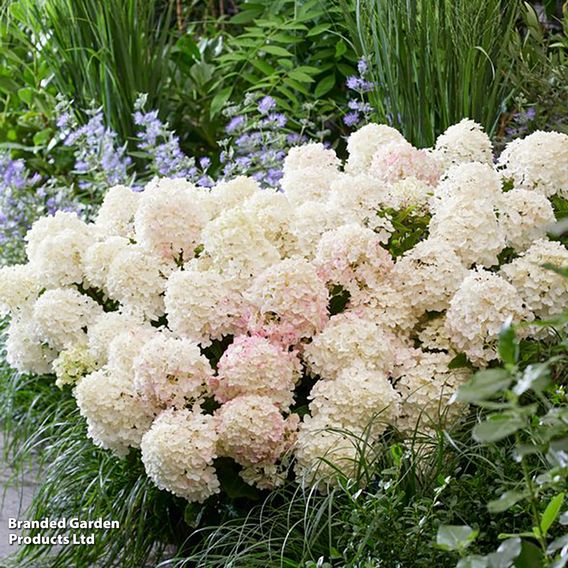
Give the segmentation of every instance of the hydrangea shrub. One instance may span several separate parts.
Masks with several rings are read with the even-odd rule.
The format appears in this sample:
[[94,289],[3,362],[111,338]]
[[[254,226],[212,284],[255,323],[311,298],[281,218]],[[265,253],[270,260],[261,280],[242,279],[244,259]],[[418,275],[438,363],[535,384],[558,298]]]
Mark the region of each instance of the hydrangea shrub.
[[[155,178],[139,193],[122,186],[111,187],[95,220],[87,224],[70,211],[37,220],[25,238],[28,262],[0,270],[0,308],[11,316],[7,345],[7,361],[21,373],[55,374],[59,385],[70,385],[94,443],[121,456],[139,448],[148,475],[156,485],[190,501],[202,502],[222,489],[216,466],[220,459],[232,460],[245,482],[265,490],[280,485],[293,471],[298,480],[312,484],[333,483],[335,467],[352,474],[357,466],[357,448],[348,432],[376,440],[392,425],[404,433],[455,419],[462,413],[451,396],[470,376],[472,367],[484,367],[497,358],[496,341],[502,322],[548,318],[568,307],[568,284],[560,275],[542,268],[542,263],[568,264],[568,249],[545,235],[555,219],[549,197],[568,197],[568,136],[541,132],[511,143],[495,165],[490,140],[478,125],[466,119],[440,136],[434,148],[419,151],[388,125],[369,124],[350,136],[346,164],[319,142],[291,148],[285,160],[280,190],[261,188],[255,179],[242,176],[202,188],[182,179]],[[392,212],[418,210],[430,220],[425,237],[400,255],[391,252],[397,221]],[[471,365],[457,368],[455,361],[466,355]]]

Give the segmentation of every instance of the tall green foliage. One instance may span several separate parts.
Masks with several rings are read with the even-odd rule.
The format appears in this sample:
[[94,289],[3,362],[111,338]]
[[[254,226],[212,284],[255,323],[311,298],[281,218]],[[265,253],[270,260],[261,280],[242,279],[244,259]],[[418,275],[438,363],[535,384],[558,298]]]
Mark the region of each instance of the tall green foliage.
[[379,121],[389,123],[402,131],[407,139],[420,146],[432,146],[437,135],[464,117],[469,117],[481,123],[490,134],[494,133],[506,102],[513,93],[509,78],[511,59],[510,43],[515,33],[515,24],[520,2],[516,0],[505,2],[501,0],[340,0],[344,6],[355,1],[357,17],[351,27],[351,34],[355,44],[360,43],[363,54],[367,59],[376,85],[371,97]]
[[56,87],[65,96],[75,101],[77,108],[87,109],[94,103],[103,107],[114,128],[125,138],[133,134],[131,115],[134,101],[140,92],[149,94],[148,104],[154,108],[159,108],[163,95],[167,92],[169,51],[175,37],[171,32],[171,8],[159,0],[50,0],[39,2],[31,0],[19,0],[10,6],[9,15],[12,25],[21,29],[20,38],[48,64]]

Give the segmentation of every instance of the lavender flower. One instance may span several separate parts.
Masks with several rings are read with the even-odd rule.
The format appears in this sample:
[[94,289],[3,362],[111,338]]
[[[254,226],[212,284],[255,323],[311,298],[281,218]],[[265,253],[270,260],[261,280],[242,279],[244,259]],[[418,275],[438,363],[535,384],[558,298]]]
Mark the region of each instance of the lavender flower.
[[368,79],[369,67],[367,60],[362,57],[358,62],[357,67],[359,75],[354,75],[347,78],[346,85],[349,90],[353,92],[352,98],[350,98],[347,105],[350,110],[343,118],[344,123],[349,127],[358,127],[370,121],[372,113],[372,107],[365,99],[365,94],[373,91],[376,84]]

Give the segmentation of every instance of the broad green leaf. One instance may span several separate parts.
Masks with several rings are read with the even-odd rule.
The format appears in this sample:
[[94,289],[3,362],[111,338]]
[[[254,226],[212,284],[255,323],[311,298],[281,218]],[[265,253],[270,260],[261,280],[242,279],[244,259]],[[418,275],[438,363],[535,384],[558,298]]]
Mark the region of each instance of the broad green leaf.
[[532,543],[527,541],[522,541],[520,554],[517,557],[514,562],[515,568],[542,568],[544,567],[542,550]]
[[314,79],[307,74],[302,72],[297,69],[293,69],[295,70],[290,71],[289,76],[293,79],[302,83],[313,83]]
[[316,87],[314,92],[314,96],[318,99],[332,90],[336,82],[336,78],[334,74],[330,74],[332,75],[328,75],[319,81]]
[[512,378],[508,371],[501,369],[488,369],[477,373],[466,383],[460,386],[457,393],[457,400],[466,403],[471,403],[481,401],[495,396],[508,388],[512,381]]
[[455,568],[488,568],[488,561],[486,557],[477,555],[472,555],[474,556],[469,556],[460,560]]
[[547,554],[552,554],[568,545],[568,534],[566,534],[556,539],[550,543],[547,549]]
[[488,510],[492,513],[498,513],[503,512],[507,510],[515,504],[523,499],[527,496],[526,492],[511,490],[513,491],[506,491],[497,499],[489,502],[487,506]]
[[512,563],[519,555],[521,551],[521,539],[517,537],[514,537],[503,542],[499,547],[496,552],[492,553],[487,556],[490,568],[510,568]]
[[240,24],[249,23],[262,14],[263,10],[262,8],[257,8],[259,9],[254,9],[242,11],[231,18],[230,23],[235,24]]
[[293,54],[284,48],[279,46],[273,45],[266,45],[261,48],[266,52],[275,55],[279,56],[288,57],[293,57]]
[[436,543],[439,548],[449,551],[458,551],[463,550],[469,546],[475,539],[480,532],[466,525],[462,526],[450,525],[441,525],[438,530],[436,539]]
[[546,536],[550,528],[560,514],[560,510],[564,501],[565,493],[560,493],[551,499],[542,516],[540,525],[541,533]]
[[30,87],[26,87],[18,90],[18,97],[25,103],[29,105],[31,104],[33,97],[34,91]]
[[498,441],[505,438],[521,429],[525,425],[525,421],[518,415],[514,414],[503,413],[490,415],[487,420],[476,425],[473,430],[473,438],[477,441],[483,443],[489,443]]
[[213,117],[219,113],[223,107],[227,102],[231,96],[233,87],[230,86],[223,89],[216,93],[212,100],[210,108],[210,116]]
[[519,345],[516,336],[511,317],[509,317],[501,329],[499,335],[498,351],[501,359],[505,364],[505,365],[513,367],[517,363],[519,354]]
[[331,24],[327,23],[323,23],[317,25],[310,29],[308,33],[307,32],[307,37],[312,37],[320,34],[330,29],[331,25]]
[[0,91],[8,94],[14,92],[18,89],[18,84],[12,79],[8,77],[4,76],[0,76]]
[[336,59],[338,59],[347,52],[347,46],[343,40],[340,40],[336,45],[335,51],[335,55]]

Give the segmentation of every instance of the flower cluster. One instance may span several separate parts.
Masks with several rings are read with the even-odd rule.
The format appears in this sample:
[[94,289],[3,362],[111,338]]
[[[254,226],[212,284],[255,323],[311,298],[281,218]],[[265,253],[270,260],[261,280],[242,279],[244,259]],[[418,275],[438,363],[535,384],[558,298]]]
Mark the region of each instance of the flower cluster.
[[[566,265],[568,249],[546,238],[546,229],[555,218],[548,197],[564,190],[568,137],[552,132],[510,144],[498,165],[493,167],[491,144],[479,126],[467,120],[449,129],[431,150],[417,150],[389,126],[371,124],[354,133],[348,141],[349,157],[344,168],[334,152],[315,142],[290,150],[282,167],[281,190],[263,189],[250,177],[227,178],[206,189],[181,179],[153,179],[140,194],[120,185],[109,190],[96,219],[88,224],[71,213],[60,212],[37,221],[27,235],[27,263],[0,270],[0,310],[11,314],[7,351],[10,364],[25,373],[55,373],[59,386],[70,385],[94,443],[122,455],[138,447],[147,473],[157,486],[191,501],[204,501],[222,487],[218,465],[231,460],[244,481],[264,489],[283,483],[293,463],[297,478],[313,484],[331,480],[337,468],[355,475],[359,445],[376,442],[389,426],[405,433],[419,429],[427,431],[461,415],[451,396],[470,374],[469,367],[454,368],[457,354],[481,368],[496,358],[495,340],[503,322],[551,317],[568,307],[567,284],[542,264]],[[394,257],[389,250],[396,226],[389,216],[412,197],[431,220],[425,238]],[[259,109],[269,119],[274,108],[271,99],[261,99]]]

